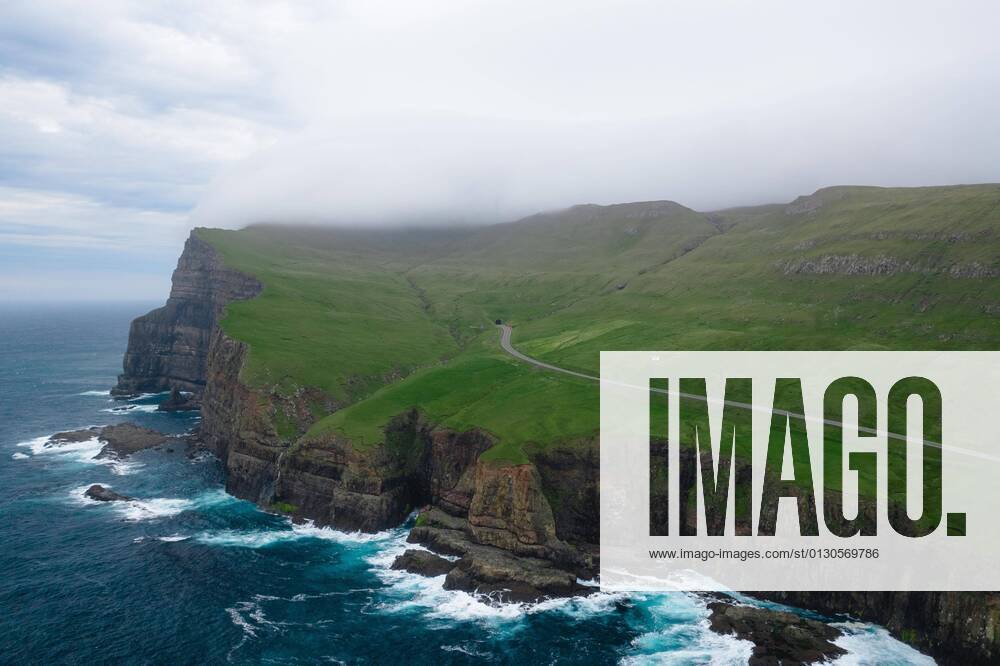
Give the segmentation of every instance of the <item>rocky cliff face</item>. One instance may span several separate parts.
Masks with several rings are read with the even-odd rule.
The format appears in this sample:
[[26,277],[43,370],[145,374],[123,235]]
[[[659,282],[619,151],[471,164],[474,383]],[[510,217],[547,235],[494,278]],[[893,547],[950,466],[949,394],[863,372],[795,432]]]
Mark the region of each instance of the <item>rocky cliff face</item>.
[[200,393],[205,386],[209,347],[224,306],[231,301],[251,298],[261,292],[262,286],[256,279],[225,267],[220,256],[210,245],[199,239],[195,229],[188,239],[172,277],[172,289],[166,305],[132,321],[123,371],[113,392],[116,396],[176,389]]
[[842,614],[883,625],[901,639],[936,657],[941,664],[996,664],[1000,659],[1000,593],[930,592],[771,592],[758,596],[834,615]]
[[[223,461],[227,472],[226,490],[231,494],[266,506],[283,499],[279,485],[286,470],[300,463],[304,470],[290,470],[284,480],[290,483],[299,478],[298,473],[316,467],[320,476],[334,473],[333,460],[344,462],[350,457],[348,447],[331,447],[315,460],[298,455],[285,456],[292,451],[291,444],[302,435],[312,422],[311,409],[318,406],[325,414],[334,411],[340,406],[321,390],[301,389],[289,395],[268,387],[251,387],[241,381],[240,374],[249,350],[246,344],[232,339],[217,327],[212,333],[207,356],[206,381],[201,404],[202,422],[198,433],[201,443]],[[386,523],[377,521],[353,523],[335,521],[318,509],[325,486],[314,482],[294,497],[303,506],[302,515],[325,524],[336,524],[353,529],[376,529]],[[373,469],[381,469],[380,463],[376,461],[368,465]],[[341,504],[350,504],[347,497],[341,497]]]
[[992,279],[1000,276],[1000,267],[975,261],[944,264],[899,258],[883,254],[872,256],[861,256],[857,254],[848,255],[823,255],[818,257],[794,259],[778,262],[775,266],[786,275],[810,274],[858,276],[891,276],[903,273],[913,273],[925,275],[943,275],[956,279]]

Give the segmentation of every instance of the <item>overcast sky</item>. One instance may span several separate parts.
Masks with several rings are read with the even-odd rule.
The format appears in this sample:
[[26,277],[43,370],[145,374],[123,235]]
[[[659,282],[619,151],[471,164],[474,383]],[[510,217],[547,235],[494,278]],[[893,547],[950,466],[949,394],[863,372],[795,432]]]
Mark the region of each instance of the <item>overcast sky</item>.
[[342,1],[282,2],[8,1],[0,3],[0,299],[163,298],[182,242],[193,225],[236,227],[261,220],[373,225],[489,222],[573,204],[669,198],[698,209],[786,200],[831,184],[913,185],[1000,181],[1000,4],[993,2],[592,2],[577,0],[534,2]]

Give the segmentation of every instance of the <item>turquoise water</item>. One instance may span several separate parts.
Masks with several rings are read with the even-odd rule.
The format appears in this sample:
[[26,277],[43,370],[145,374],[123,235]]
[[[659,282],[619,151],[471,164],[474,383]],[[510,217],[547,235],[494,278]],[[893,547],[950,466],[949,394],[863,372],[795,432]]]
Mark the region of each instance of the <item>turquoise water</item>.
[[[147,396],[127,404],[128,412],[117,412],[107,392],[119,371],[130,320],[155,304],[7,308],[0,310],[0,619],[0,663],[388,663],[610,663],[741,664],[750,655],[750,644],[707,631],[704,602],[691,595],[608,595],[527,605],[490,606],[464,593],[443,591],[442,581],[389,570],[393,558],[405,548],[406,527],[367,536],[297,525],[224,494],[221,465],[209,455],[190,460],[182,449],[142,452],[123,463],[95,460],[96,442],[45,449],[44,441],[52,432],[130,420],[165,432],[184,433],[197,425],[197,416],[156,412],[155,405],[165,396]],[[925,659],[874,626],[851,622],[842,644],[852,652],[840,663],[928,663]],[[82,490],[96,482],[138,499],[133,503],[106,504],[83,499]]]

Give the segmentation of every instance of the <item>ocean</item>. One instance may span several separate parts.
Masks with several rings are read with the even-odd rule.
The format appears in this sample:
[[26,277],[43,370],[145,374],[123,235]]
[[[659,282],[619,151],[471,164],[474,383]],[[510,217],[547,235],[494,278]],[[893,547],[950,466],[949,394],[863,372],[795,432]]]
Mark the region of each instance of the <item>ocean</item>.
[[[467,594],[443,590],[443,578],[430,579],[388,568],[395,556],[405,550],[406,526],[376,534],[347,533],[292,523],[225,494],[221,464],[209,455],[189,458],[183,446],[144,451],[123,462],[94,459],[101,445],[90,441],[50,448],[43,445],[54,432],[128,421],[169,433],[186,433],[197,426],[198,415],[156,412],[163,395],[145,396],[127,403],[112,401],[108,392],[120,370],[130,320],[157,304],[0,306],[0,663],[274,663],[391,663],[744,664],[752,651],[749,643],[709,632],[705,602],[689,594],[629,595],[596,593],[588,597],[529,604],[488,605]],[[877,626],[843,621],[846,634],[838,643],[849,651],[839,664],[933,664]],[[96,482],[137,499],[127,503],[100,503],[83,498],[83,489]]]

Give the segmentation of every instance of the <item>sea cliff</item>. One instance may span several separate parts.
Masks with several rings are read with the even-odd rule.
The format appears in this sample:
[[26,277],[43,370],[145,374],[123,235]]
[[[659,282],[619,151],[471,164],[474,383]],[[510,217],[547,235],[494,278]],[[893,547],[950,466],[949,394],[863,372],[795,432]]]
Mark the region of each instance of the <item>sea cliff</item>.
[[131,324],[128,347],[124,356],[123,371],[111,393],[121,396],[175,389],[201,393],[206,385],[210,343],[224,306],[231,301],[250,298],[260,293],[262,287],[256,279],[225,267],[216,251],[193,231],[186,243],[173,275],[171,292],[165,305],[134,320]]
[[[495,443],[489,433],[475,429],[459,431],[438,426],[414,408],[398,415],[386,426],[384,443],[363,447],[335,433],[306,436],[317,403],[329,414],[345,405],[319,389],[301,388],[291,393],[249,384],[240,377],[252,349],[227,335],[220,323],[226,304],[258,295],[263,287],[255,278],[227,267],[220,254],[194,231],[188,241],[173,276],[173,287],[166,305],[134,321],[115,395],[176,389],[193,392],[202,409],[200,442],[224,462],[227,492],[300,519],[348,530],[375,531],[400,524],[413,510],[422,510],[409,540],[460,558],[447,574],[447,586],[454,589],[503,590],[516,600],[579,592],[578,580],[593,578],[597,571],[598,517],[598,447],[595,439],[527,451],[527,462],[495,461],[481,455]],[[843,613],[884,624],[899,637],[949,663],[987,663],[1000,658],[1000,598],[997,594],[915,593],[781,593],[771,597],[829,613]]]

